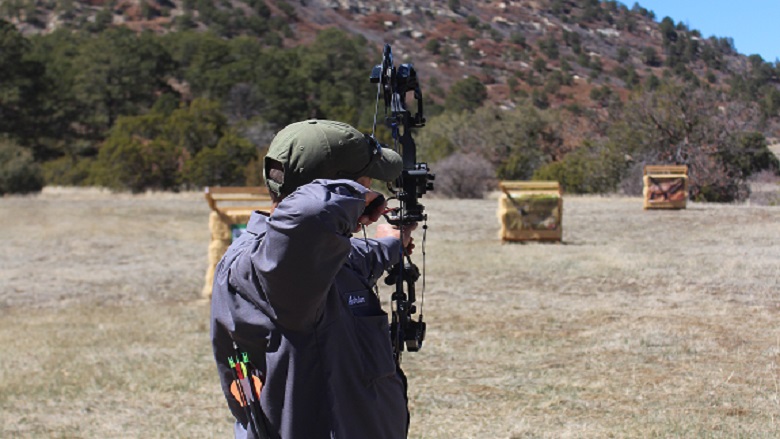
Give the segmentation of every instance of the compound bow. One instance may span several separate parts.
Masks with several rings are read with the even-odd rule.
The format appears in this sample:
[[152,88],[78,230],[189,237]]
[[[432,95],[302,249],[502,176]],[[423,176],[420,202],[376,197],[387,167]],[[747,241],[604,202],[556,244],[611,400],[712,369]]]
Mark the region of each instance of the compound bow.
[[[423,265],[425,253],[424,249],[427,215],[418,200],[429,190],[433,190],[433,181],[435,177],[430,171],[426,163],[417,162],[415,142],[410,129],[424,127],[423,100],[415,69],[412,64],[401,64],[398,68],[394,67],[391,46],[387,43],[384,47],[382,62],[373,68],[370,77],[370,83],[377,83],[377,96],[373,127],[375,132],[380,95],[384,99],[385,121],[391,131],[395,150],[401,154],[403,161],[403,170],[400,176],[392,185],[388,183],[388,188],[399,202],[399,207],[392,209],[387,218],[388,222],[399,227],[403,232],[403,228],[423,222]],[[417,313],[415,285],[420,276],[420,271],[408,255],[404,254],[400,262],[390,269],[385,280],[386,285],[395,285],[395,291],[392,295],[393,309],[391,327],[391,336],[395,361],[400,364],[402,350],[417,352],[421,347],[425,337],[426,325],[423,318],[421,301],[419,318],[415,320],[413,315]],[[405,99],[408,91],[413,91],[414,98],[417,102],[417,112],[413,115],[406,107]],[[425,281],[423,272],[423,298]]]

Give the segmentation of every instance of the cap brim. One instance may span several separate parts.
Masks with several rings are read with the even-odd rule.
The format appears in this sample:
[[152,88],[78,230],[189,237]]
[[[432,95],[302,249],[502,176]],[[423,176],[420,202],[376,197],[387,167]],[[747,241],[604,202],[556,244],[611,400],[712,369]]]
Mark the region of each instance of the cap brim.
[[401,156],[391,149],[383,147],[381,148],[382,154],[381,158],[377,161],[366,171],[365,175],[373,179],[384,181],[393,181],[400,176],[403,169],[403,161]]

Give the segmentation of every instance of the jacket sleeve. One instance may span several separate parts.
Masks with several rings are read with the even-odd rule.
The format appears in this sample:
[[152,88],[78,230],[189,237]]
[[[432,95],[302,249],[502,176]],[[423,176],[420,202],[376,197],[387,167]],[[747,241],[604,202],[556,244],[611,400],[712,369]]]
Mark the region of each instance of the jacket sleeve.
[[351,250],[350,237],[360,215],[365,208],[365,195],[368,191],[362,185],[350,180],[317,180],[303,186],[281,201],[269,218],[266,236],[253,257],[260,281],[280,325],[295,331],[311,330],[319,317],[326,297],[337,273],[347,260]]
[[400,239],[389,237],[374,239],[365,239],[354,237],[352,239],[352,250],[349,257],[350,266],[368,280],[369,285],[373,285],[384,272],[392,266],[400,261],[402,256],[402,245]]

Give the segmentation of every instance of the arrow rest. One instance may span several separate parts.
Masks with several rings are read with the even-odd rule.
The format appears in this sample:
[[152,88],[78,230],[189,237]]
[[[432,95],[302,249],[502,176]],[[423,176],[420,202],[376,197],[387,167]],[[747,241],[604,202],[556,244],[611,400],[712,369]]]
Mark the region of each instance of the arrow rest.
[[[386,125],[391,131],[394,143],[392,148],[400,154],[403,160],[403,171],[395,182],[388,184],[388,188],[399,202],[399,207],[392,209],[386,220],[391,224],[403,228],[420,222],[424,223],[423,230],[427,232],[427,215],[418,200],[429,190],[433,190],[435,175],[430,172],[427,163],[417,162],[416,147],[411,130],[426,125],[423,110],[423,98],[416,72],[412,64],[402,64],[396,68],[393,63],[393,56],[390,44],[385,44],[383,52],[382,64],[375,65],[371,72],[370,83],[377,83],[377,94],[372,136],[375,134],[379,109],[380,95],[384,103]],[[421,303],[419,318],[415,321],[414,316],[417,312],[415,284],[420,277],[420,271],[406,254],[400,262],[389,269],[384,283],[397,286],[392,296],[393,308],[391,327],[391,336],[396,362],[400,364],[402,350],[416,352],[421,348],[425,335],[426,325],[423,319]],[[417,110],[414,115],[406,108],[406,94],[411,91],[417,103]],[[424,233],[423,244],[423,288],[420,298],[424,298],[425,279],[424,275],[425,237]]]

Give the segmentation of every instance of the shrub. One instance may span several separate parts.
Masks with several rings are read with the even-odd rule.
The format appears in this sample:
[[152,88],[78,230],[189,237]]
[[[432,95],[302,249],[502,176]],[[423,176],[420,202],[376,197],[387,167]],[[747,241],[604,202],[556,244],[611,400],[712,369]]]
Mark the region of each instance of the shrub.
[[696,201],[719,202],[733,202],[746,200],[750,194],[749,186],[745,180],[735,175],[736,171],[716,156],[697,149],[692,152],[689,158],[689,197]]
[[483,198],[485,193],[493,189],[496,183],[494,168],[488,160],[477,154],[471,153],[467,154],[461,153],[455,153],[436,163],[432,168],[435,172],[437,177],[435,184],[435,193],[448,198]]
[[44,180],[47,185],[62,186],[78,186],[90,184],[90,170],[94,162],[94,157],[76,157],[68,155],[43,163],[41,167]]
[[551,60],[555,60],[559,58],[558,42],[551,36],[547,39],[543,39],[539,40],[537,44],[541,52],[544,53],[547,58]]
[[767,170],[776,172],[780,170],[780,163],[777,158],[769,149],[767,145],[766,139],[762,133],[758,132],[740,132],[733,135],[727,145],[720,148],[718,155],[725,165],[738,171],[740,176],[747,177],[755,173]]
[[564,78],[560,71],[556,70],[551,73],[547,78],[544,87],[544,92],[547,94],[555,94],[559,92],[564,82]]
[[265,155],[265,151],[258,153],[257,157],[249,161],[244,168],[243,172],[244,178],[244,184],[247,186],[265,186],[265,180],[263,174],[263,158]]
[[543,110],[549,108],[550,104],[549,99],[547,95],[547,91],[545,90],[534,89],[532,93],[531,99],[534,106],[539,109]]
[[537,110],[530,102],[523,102],[513,110],[504,110],[494,107],[483,107],[472,113],[446,113],[430,119],[425,128],[417,133],[418,152],[423,160],[434,163],[456,152],[463,153],[474,153],[488,160],[496,170],[496,177],[509,180],[530,178],[534,170],[544,161],[544,157],[553,154],[560,146],[556,119],[549,112]]
[[40,191],[43,186],[43,181],[40,166],[34,160],[30,151],[21,147],[11,140],[5,139],[0,139],[0,195],[8,193],[27,193]]
[[425,46],[428,51],[435,55],[436,55],[440,54],[441,48],[441,43],[439,39],[433,38],[428,40]]
[[642,60],[647,66],[656,67],[660,66],[662,62],[654,47],[647,46],[643,49],[642,54]]
[[658,77],[653,74],[650,74],[645,81],[644,86],[647,91],[653,91],[657,89],[661,86],[661,81]]
[[546,69],[547,67],[546,62],[543,58],[539,57],[534,60],[533,65],[533,69],[539,73],[543,73]]
[[149,141],[136,138],[112,136],[101,149],[93,170],[93,179],[98,184],[116,190],[124,190],[128,189],[135,193],[142,192],[147,189],[160,190],[174,190],[178,189],[179,166],[182,159],[182,150],[166,140],[157,139]]
[[596,87],[592,88],[589,95],[591,100],[597,103],[603,107],[608,107],[612,100],[615,98],[613,90],[607,85],[604,85],[600,87]]
[[513,32],[510,36],[510,42],[517,45],[524,46],[526,45],[526,40],[525,35],[520,32]]
[[[183,106],[169,113],[154,111],[141,116],[120,117],[114,125],[109,136],[101,148],[92,170],[93,183],[115,189],[137,192],[149,189],[156,190],[178,190],[183,183],[200,184],[200,181],[225,181],[233,177],[222,176],[221,171],[213,166],[215,152],[211,150],[216,148],[227,154],[226,160],[234,160],[232,154],[237,153],[242,159],[247,157],[231,146],[235,144],[233,135],[226,140],[228,130],[226,118],[220,111],[218,102],[196,99],[188,106]],[[251,122],[243,122],[241,126],[249,130]],[[256,133],[255,139],[261,139],[261,133]],[[182,175],[186,168],[190,175]],[[242,140],[252,148],[250,141]],[[200,152],[210,150],[201,157]],[[218,173],[219,177],[208,177]],[[243,175],[240,169],[236,175]]]
[[617,52],[617,56],[616,58],[619,63],[623,63],[627,61],[630,57],[630,53],[627,47],[623,46],[622,46],[618,48]]
[[481,106],[488,96],[486,87],[478,78],[470,76],[465,79],[456,82],[450,89],[445,101],[445,107],[451,111],[465,111],[472,112]]
[[566,155],[562,161],[552,162],[540,167],[534,174],[533,179],[558,181],[565,191],[573,193],[607,193],[615,190],[626,171],[627,167],[625,159],[615,146],[610,144],[596,144],[586,141],[583,145]]
[[246,184],[246,168],[250,162],[257,159],[257,149],[247,140],[233,133],[228,133],[220,139],[219,143],[213,148],[204,148],[188,163],[184,173],[184,177],[187,183],[196,186],[241,186]]

